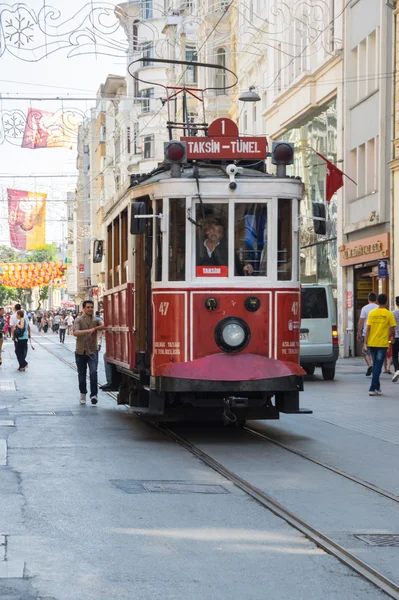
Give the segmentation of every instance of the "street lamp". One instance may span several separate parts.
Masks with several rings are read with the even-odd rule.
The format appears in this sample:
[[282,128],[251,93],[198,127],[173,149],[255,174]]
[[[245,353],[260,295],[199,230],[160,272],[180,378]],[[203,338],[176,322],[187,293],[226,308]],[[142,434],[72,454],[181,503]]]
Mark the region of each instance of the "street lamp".
[[248,91],[245,92],[240,95],[239,100],[243,102],[257,102],[261,100],[261,99],[257,92],[253,91],[255,90],[255,86],[250,86]]

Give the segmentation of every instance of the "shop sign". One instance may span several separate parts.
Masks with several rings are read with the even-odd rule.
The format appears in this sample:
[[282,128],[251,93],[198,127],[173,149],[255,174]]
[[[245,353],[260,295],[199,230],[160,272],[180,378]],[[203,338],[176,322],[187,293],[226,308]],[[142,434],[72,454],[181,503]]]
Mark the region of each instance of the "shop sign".
[[347,309],[352,309],[353,307],[353,292],[351,291],[347,291],[346,294],[346,303]]
[[357,242],[353,242],[343,245],[338,248],[340,255],[340,266],[348,266],[361,263],[375,261],[389,257],[389,233],[385,233],[377,236],[366,238]]
[[378,278],[381,279],[387,279],[388,277],[388,261],[384,260],[380,260],[378,263]]
[[267,156],[267,142],[266,137],[239,137],[239,133],[237,125],[232,120],[221,118],[213,122],[209,128],[207,137],[182,137],[180,140],[186,143],[187,153],[187,159],[192,160],[217,159],[220,160],[227,159],[256,160],[265,159]]

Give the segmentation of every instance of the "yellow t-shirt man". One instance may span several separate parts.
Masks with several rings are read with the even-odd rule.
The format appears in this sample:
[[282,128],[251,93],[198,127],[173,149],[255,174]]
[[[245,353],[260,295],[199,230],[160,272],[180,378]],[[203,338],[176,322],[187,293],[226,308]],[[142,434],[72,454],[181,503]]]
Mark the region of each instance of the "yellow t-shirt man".
[[370,347],[381,347],[388,348],[389,344],[389,329],[396,326],[396,321],[392,312],[385,308],[376,308],[369,313],[367,323],[370,328],[370,332],[368,337],[367,344]]

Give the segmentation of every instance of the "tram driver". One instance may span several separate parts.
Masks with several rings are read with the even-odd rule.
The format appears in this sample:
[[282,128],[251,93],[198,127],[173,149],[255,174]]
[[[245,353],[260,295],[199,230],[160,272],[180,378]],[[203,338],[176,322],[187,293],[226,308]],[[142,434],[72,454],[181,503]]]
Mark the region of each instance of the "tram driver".
[[[197,250],[197,267],[228,267],[228,239],[225,235],[225,227],[222,221],[215,217],[205,218],[202,224],[203,239],[199,242],[199,246]],[[237,253],[235,253],[235,276],[253,275],[254,270],[251,264],[242,264]]]

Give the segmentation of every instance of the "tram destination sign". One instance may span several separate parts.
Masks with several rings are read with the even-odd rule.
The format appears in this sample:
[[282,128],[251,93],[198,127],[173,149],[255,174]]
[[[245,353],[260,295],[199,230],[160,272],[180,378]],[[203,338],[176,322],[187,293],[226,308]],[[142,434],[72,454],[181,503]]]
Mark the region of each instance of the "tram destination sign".
[[187,158],[191,160],[212,159],[220,160],[227,159],[256,160],[262,160],[267,158],[267,142],[266,137],[240,137],[237,126],[231,119],[218,119],[209,126],[207,137],[182,137],[181,141],[186,143]]

